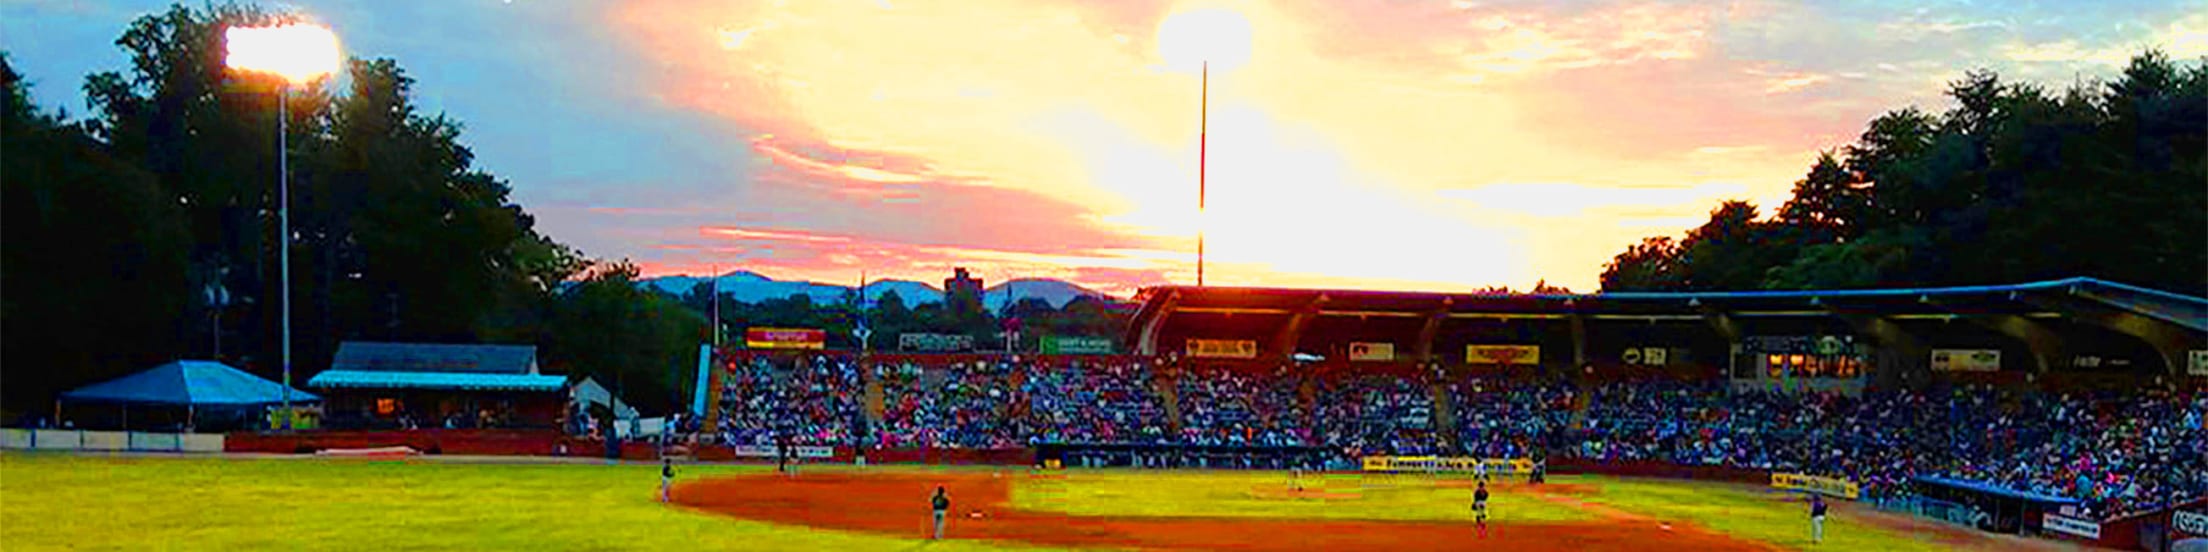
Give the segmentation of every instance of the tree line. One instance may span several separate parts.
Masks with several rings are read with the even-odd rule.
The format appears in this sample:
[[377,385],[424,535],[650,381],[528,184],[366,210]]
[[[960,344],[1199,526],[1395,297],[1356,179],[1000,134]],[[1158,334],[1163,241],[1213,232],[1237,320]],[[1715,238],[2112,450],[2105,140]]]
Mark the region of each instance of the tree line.
[[[80,119],[38,107],[21,77],[0,53],[5,92],[0,121],[0,188],[4,188],[6,248],[0,255],[2,407],[8,417],[49,408],[56,393],[181,358],[221,359],[272,379],[281,371],[278,351],[277,78],[225,69],[223,29],[285,22],[288,16],[252,6],[222,5],[197,10],[178,5],[134,20],[114,43],[129,54],[129,66],[88,76],[82,85],[91,111]],[[680,404],[706,321],[682,302],[640,291],[634,265],[593,259],[538,232],[532,216],[511,200],[509,182],[476,165],[457,120],[423,111],[412,98],[413,78],[392,59],[348,59],[339,78],[296,89],[287,97],[292,239],[291,248],[295,378],[327,367],[340,340],[537,344],[547,372],[594,375],[649,410]]]
[[1656,235],[1626,249],[1606,265],[1600,281],[1604,290],[1745,290],[2001,284],[2086,276],[2194,295],[2208,295],[2208,59],[2181,64],[2151,49],[2132,58],[2113,82],[2080,82],[2058,92],[2040,84],[2006,81],[1990,70],[1972,71],[1950,85],[1945,96],[1954,104],[1938,114],[1913,107],[1890,111],[1870,121],[1855,142],[1820,154],[1772,218],[1763,217],[1749,201],[1724,201],[1711,212],[1709,220],[1678,238]]

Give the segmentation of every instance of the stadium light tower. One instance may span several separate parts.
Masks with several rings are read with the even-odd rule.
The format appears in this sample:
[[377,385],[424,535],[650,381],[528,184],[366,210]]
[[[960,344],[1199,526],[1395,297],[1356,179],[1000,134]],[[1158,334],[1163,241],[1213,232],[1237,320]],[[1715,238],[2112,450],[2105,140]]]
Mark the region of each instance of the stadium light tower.
[[282,430],[291,431],[294,417],[291,406],[292,372],[291,304],[289,253],[290,239],[288,193],[288,98],[291,87],[309,84],[336,72],[340,58],[337,38],[330,29],[318,25],[295,23],[268,27],[233,27],[226,30],[226,66],[231,69],[275,75],[282,79],[278,89],[278,142],[276,154],[279,171],[279,241],[281,292]]
[[1207,8],[1180,12],[1168,17],[1160,26],[1157,33],[1157,50],[1172,69],[1183,70],[1194,68],[1200,75],[1200,96],[1197,257],[1197,286],[1204,286],[1205,264],[1205,234],[1204,215],[1207,210],[1208,182],[1208,70],[1216,61],[1226,70],[1247,62],[1251,54],[1252,31],[1248,21],[1238,13],[1225,8]]

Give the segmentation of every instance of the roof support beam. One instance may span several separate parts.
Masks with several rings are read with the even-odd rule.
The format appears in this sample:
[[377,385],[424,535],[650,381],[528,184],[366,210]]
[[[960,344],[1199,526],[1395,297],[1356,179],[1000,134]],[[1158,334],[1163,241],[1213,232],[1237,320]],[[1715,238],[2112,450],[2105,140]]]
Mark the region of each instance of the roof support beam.
[[2183,327],[2161,319],[2112,307],[2097,298],[2060,297],[2054,298],[2039,298],[2022,295],[2019,300],[2055,310],[2073,312],[2077,320],[2102,327],[2140,339],[2155,349],[2164,362],[2165,371],[2173,375],[2182,373],[2186,366],[2188,349],[2202,345],[2202,336]]
[[1744,332],[1739,324],[1728,314],[1713,307],[1707,306],[1698,306],[1703,320],[1717,333],[1731,343],[1740,343]]
[[1167,320],[1176,309],[1181,297],[1181,291],[1177,289],[1168,292],[1157,310],[1146,320],[1141,321],[1134,330],[1135,354],[1154,356],[1158,354],[1157,350],[1159,335]]
[[1928,346],[1894,322],[1872,314],[1858,312],[1824,304],[1834,317],[1846,323],[1857,332],[1876,341],[1883,353],[1874,359],[1871,374],[1875,383],[1881,385],[1890,385],[1898,382],[1905,383],[1915,379],[1915,375],[1925,373],[1920,367],[1928,367],[1930,350]]
[[1572,342],[1572,369],[1587,366],[1587,333],[1585,317],[1577,313],[1573,313],[1569,318],[1569,324]]
[[2070,358],[2066,353],[2066,344],[2060,336],[2045,326],[2022,315],[1975,313],[1960,306],[1950,299],[1925,296],[1919,302],[1946,310],[1969,322],[1998,332],[2025,343],[2031,353],[2036,371],[2042,373],[2069,366]]
[[1322,305],[1329,299],[1322,293],[1301,308],[1295,310],[1288,320],[1275,335],[1271,356],[1282,358],[1290,358],[1296,353],[1301,336],[1311,320],[1320,314]]
[[1448,313],[1455,300],[1444,297],[1441,306],[1426,314],[1426,318],[1416,341],[1412,346],[1417,361],[1430,363],[1438,360],[1433,353],[1433,345],[1443,322],[1448,319]]

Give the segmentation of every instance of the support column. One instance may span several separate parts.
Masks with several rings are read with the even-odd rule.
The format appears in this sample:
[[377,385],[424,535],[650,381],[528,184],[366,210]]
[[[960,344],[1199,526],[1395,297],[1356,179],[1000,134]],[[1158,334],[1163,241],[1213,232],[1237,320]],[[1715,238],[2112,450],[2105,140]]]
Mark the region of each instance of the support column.
[[1572,341],[1572,365],[1570,369],[1575,371],[1587,365],[1587,339],[1586,322],[1584,316],[1575,312],[1568,316]]
[[1438,335],[1439,328],[1446,319],[1454,300],[1445,297],[1440,307],[1427,313],[1424,324],[1415,343],[1413,344],[1414,358],[1423,363],[1435,363],[1437,357],[1433,353],[1433,344]]

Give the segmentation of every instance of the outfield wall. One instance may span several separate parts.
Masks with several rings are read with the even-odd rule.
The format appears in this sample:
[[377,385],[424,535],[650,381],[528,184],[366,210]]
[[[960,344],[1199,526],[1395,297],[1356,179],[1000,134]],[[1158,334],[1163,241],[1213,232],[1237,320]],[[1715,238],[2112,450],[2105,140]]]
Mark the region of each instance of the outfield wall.
[[164,452],[223,452],[225,448],[225,435],[219,434],[131,432],[64,429],[0,429],[0,448],[19,450]]

